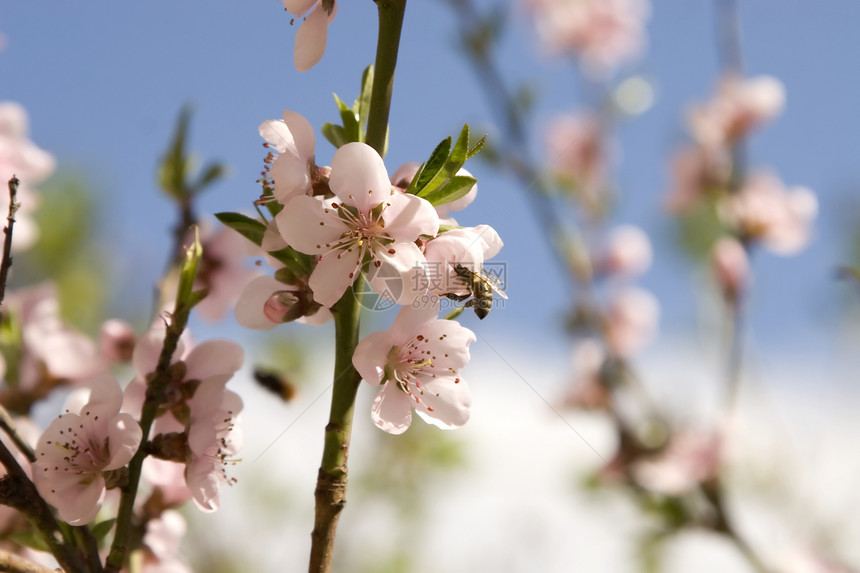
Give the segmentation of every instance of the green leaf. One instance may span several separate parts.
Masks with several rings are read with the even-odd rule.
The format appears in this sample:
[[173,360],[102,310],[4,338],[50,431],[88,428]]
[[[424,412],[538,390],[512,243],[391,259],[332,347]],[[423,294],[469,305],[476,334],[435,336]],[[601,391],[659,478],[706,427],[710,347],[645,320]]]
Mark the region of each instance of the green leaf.
[[224,225],[236,231],[257,245],[261,245],[266,228],[266,226],[260,221],[239,213],[228,212],[215,213],[215,217]]
[[467,155],[467,159],[472,157],[483,149],[487,140],[487,135],[484,135],[475,145],[468,150]]
[[167,194],[177,199],[181,199],[187,196],[187,190],[185,186],[185,182],[190,163],[185,151],[188,130],[192,109],[190,105],[185,105],[180,112],[173,137],[166,153],[161,162],[159,170],[159,184]]
[[101,540],[105,538],[112,528],[116,520],[115,518],[111,518],[100,522],[92,526],[91,529],[92,533],[96,540]]
[[369,116],[370,104],[372,92],[372,87],[374,75],[374,69],[373,65],[369,65],[364,71],[362,77],[362,86],[359,96],[356,100],[354,107],[358,115],[361,137],[360,141],[364,142],[365,138],[367,122]]
[[339,125],[331,123],[325,123],[322,127],[321,131],[324,137],[337,148],[339,148],[349,142],[347,138],[346,133],[343,127]]
[[465,311],[465,306],[457,306],[451,310],[444,318],[446,320],[455,320]]
[[269,253],[274,258],[285,265],[294,275],[301,276],[309,276],[313,269],[313,256],[302,254],[287,246],[286,248],[278,251],[273,251]]
[[423,190],[442,168],[447,160],[448,155],[450,151],[452,140],[450,136],[437,145],[430,157],[420,168],[406,192],[416,194]]
[[453,176],[444,187],[437,189],[426,194],[419,194],[425,199],[431,203],[434,207],[450,203],[466,195],[477,182],[477,179],[469,176]]
[[49,547],[37,532],[33,530],[19,532],[13,533],[10,537],[13,541],[23,546],[39,551],[50,552]]
[[352,108],[348,106],[335,94],[333,94],[336,103],[340,113],[345,137],[350,142],[355,142],[360,141],[360,131],[358,114]]

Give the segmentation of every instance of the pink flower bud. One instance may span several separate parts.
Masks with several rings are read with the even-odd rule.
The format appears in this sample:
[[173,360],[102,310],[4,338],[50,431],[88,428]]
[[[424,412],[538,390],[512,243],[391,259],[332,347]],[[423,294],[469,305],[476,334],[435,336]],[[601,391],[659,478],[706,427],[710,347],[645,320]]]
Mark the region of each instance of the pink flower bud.
[[607,243],[601,266],[603,271],[608,274],[634,277],[642,274],[649,268],[652,261],[652,250],[648,237],[640,228],[630,225],[621,225],[611,231],[607,239]]
[[101,328],[99,341],[100,351],[103,357],[110,362],[130,362],[136,341],[136,334],[131,325],[124,321],[117,319],[110,319],[102,324]]

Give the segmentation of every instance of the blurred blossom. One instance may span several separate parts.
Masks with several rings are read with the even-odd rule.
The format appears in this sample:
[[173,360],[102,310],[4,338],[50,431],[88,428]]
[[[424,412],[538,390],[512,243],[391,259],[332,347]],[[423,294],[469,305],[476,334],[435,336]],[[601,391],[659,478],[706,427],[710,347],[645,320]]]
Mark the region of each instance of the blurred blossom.
[[808,189],[801,187],[787,189],[777,177],[769,173],[763,172],[751,175],[744,183],[739,192],[726,199],[722,213],[729,223],[734,224],[745,239],[761,241],[766,248],[777,254],[787,256],[795,254],[804,248],[810,240],[813,222],[817,215],[818,205],[815,195]]
[[251,280],[260,274],[246,266],[246,258],[249,253],[249,241],[231,228],[221,227],[213,232],[210,227],[201,227],[202,258],[198,268],[195,289],[208,289],[208,295],[194,308],[199,316],[205,320],[212,322],[219,321],[236,302],[240,294]]
[[691,145],[683,148],[675,153],[671,166],[672,183],[667,202],[669,209],[674,212],[682,212],[691,208],[706,196],[726,187],[730,177],[731,169],[731,162],[728,153],[723,149],[711,149],[696,145]]
[[738,299],[739,295],[746,289],[752,279],[750,265],[746,250],[740,242],[732,237],[723,237],[717,241],[712,250],[711,257],[713,269],[718,283],[724,296],[728,299],[733,301]]
[[635,277],[641,275],[650,267],[652,260],[652,250],[649,238],[645,232],[638,227],[630,225],[620,225],[611,230],[608,235],[605,248],[597,265],[604,274],[628,277]]
[[389,330],[371,334],[359,342],[353,357],[353,364],[364,380],[380,389],[373,403],[371,417],[377,427],[392,434],[402,434],[411,424],[413,409],[425,421],[443,429],[453,429],[463,426],[469,419],[471,396],[465,380],[461,378],[459,372],[470,360],[469,345],[475,341],[475,334],[455,321],[438,319],[438,305],[429,303],[402,307]]
[[784,107],[785,95],[784,87],[778,79],[766,75],[753,78],[745,79],[729,77],[722,80],[715,95],[710,101],[693,107],[688,114],[688,124],[695,140],[706,147],[718,147],[728,145],[747,135],[751,130],[772,119],[780,113]]
[[645,24],[650,14],[650,8],[646,0],[526,0],[527,7],[533,12],[537,34],[544,49],[551,54],[570,54],[578,57],[586,74],[599,77],[607,75],[623,63],[636,59],[644,49],[646,43]]
[[73,405],[84,401],[78,396],[70,397],[69,408],[48,427],[38,441],[35,452],[37,458],[33,465],[35,482],[41,496],[58,510],[61,518],[71,525],[85,525],[94,519],[105,497],[106,484],[103,472],[117,469],[126,465],[137,450],[142,438],[141,428],[133,416],[120,412],[122,401],[122,391],[115,379],[109,374],[103,374],[91,381],[87,389],[89,396],[80,408]]
[[721,436],[715,431],[696,431],[688,430],[674,434],[668,446],[654,458],[638,462],[633,469],[634,477],[638,483],[649,490],[669,495],[679,495],[690,491],[716,476],[721,460]]
[[180,506],[191,499],[191,493],[186,484],[184,476],[186,466],[182,464],[149,456],[144,460],[141,477],[152,487],[160,490],[161,501],[168,506]]
[[606,159],[604,155],[601,126],[597,117],[593,114],[586,113],[575,115],[567,114],[555,117],[546,129],[545,138],[549,168],[562,182],[583,194],[593,201],[604,178],[606,167]]
[[605,339],[612,354],[621,358],[628,358],[651,341],[656,334],[659,315],[659,304],[654,296],[650,292],[637,288],[628,288],[614,295],[609,302],[605,319]]
[[853,569],[828,557],[821,552],[811,549],[796,549],[787,553],[782,560],[783,565],[778,569],[779,573],[856,573],[857,569]]
[[106,366],[94,342],[86,336],[68,327],[61,319],[59,303],[54,286],[47,282],[11,292],[7,295],[8,307],[21,326],[23,344],[16,389],[29,392],[48,378],[75,383],[83,381],[104,370]]
[[587,409],[605,409],[611,404],[611,394],[609,390],[600,378],[601,370],[607,357],[604,347],[596,340],[592,339],[585,339],[578,343],[573,352],[572,363],[572,384],[568,393],[565,397],[563,404],[569,407]]
[[192,573],[192,570],[181,555],[180,544],[186,532],[187,528],[185,520],[180,513],[174,510],[163,511],[159,517],[148,521],[146,525],[146,533],[143,538],[143,544],[148,549],[148,553],[145,557],[140,573]]
[[103,323],[100,330],[99,345],[99,349],[102,356],[107,362],[130,362],[132,357],[133,350],[136,343],[136,334],[132,326],[126,322],[118,319],[110,319]]
[[335,0],[283,0],[284,7],[289,12],[297,16],[306,15],[296,34],[294,52],[294,65],[298,71],[303,72],[308,70],[320,61],[324,53],[327,37],[327,28],[336,15],[337,7]]
[[39,200],[30,187],[49,177],[55,169],[55,161],[52,156],[32,143],[28,138],[29,130],[27,114],[22,106],[14,102],[0,102],[0,218],[5,219],[8,213],[9,205],[8,181],[15,175],[20,181],[17,200],[21,206],[16,215],[13,249],[18,250],[31,246],[38,237],[38,231],[31,216]]

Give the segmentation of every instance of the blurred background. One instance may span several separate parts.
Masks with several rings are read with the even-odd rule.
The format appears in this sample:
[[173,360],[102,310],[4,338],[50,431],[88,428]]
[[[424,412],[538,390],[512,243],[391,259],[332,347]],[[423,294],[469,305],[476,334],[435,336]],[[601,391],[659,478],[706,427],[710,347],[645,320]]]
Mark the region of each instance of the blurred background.
[[[53,276],[61,281],[66,318],[92,334],[107,316],[125,317],[143,330],[150,319],[154,284],[165,267],[177,213],[157,184],[157,170],[183,104],[193,105],[189,146],[200,160],[227,163],[229,175],[198,199],[199,212],[251,211],[264,152],[256,126],[290,108],[317,126],[337,119],[332,93],[351,103],[376,49],[376,7],[370,1],[339,4],[322,62],[303,74],[293,69],[292,46],[296,28],[280,3],[155,2],[91,5],[0,2],[0,101],[17,101],[29,112],[30,138],[58,159],[58,172],[40,187],[40,243],[16,257],[12,287]],[[573,294],[527,205],[534,198],[496,164],[475,158],[466,166],[479,180],[478,198],[456,218],[463,225],[491,224],[503,238],[508,300],[483,322],[465,314],[462,322],[478,335],[467,372],[474,397],[471,423],[458,432],[442,432],[418,422],[402,437],[384,435],[369,422],[369,388],[360,391],[347,506],[339,527],[338,571],[640,571],[647,565],[649,516],[636,509],[623,491],[588,489],[586,478],[612,458],[616,440],[605,417],[560,407],[572,377],[571,342],[564,329]],[[746,74],[776,76],[786,88],[785,111],[746,142],[750,162],[776,171],[786,184],[807,186],[818,196],[819,210],[810,245],[792,258],[756,252],[754,286],[744,308],[743,339],[746,348],[736,444],[732,446],[732,497],[740,527],[767,561],[788,571],[828,571],[802,567],[821,546],[844,562],[859,565],[856,477],[860,468],[857,454],[858,284],[836,278],[839,266],[860,263],[860,162],[860,47],[855,31],[860,4],[743,3],[739,18]],[[656,254],[641,282],[661,303],[659,335],[635,360],[641,381],[676,422],[696,425],[715,421],[722,374],[720,307],[701,260],[689,255],[675,218],[666,211],[671,156],[687,139],[683,118],[690,105],[710,98],[721,75],[714,4],[661,1],[650,6],[642,51],[615,71],[614,82],[640,77],[651,100],[613,132],[611,169],[617,193],[611,222],[635,224],[647,232]],[[252,363],[286,370],[299,388],[297,397],[286,405],[252,383],[249,372],[230,383],[245,401],[245,444],[235,486],[222,494],[223,510],[211,516],[189,510],[188,552],[196,571],[302,571],[308,555],[314,484],[327,414],[333,328],[289,324],[268,333],[245,332],[230,316],[216,325],[193,320],[194,339],[229,337],[242,343]],[[462,7],[441,0],[409,3],[394,90],[387,168],[425,159],[439,141],[467,124],[497,147],[506,135],[461,47]],[[528,140],[533,157],[545,154],[541,135],[556,114],[590,106],[589,85],[567,60],[543,53],[525,5],[480,1],[477,8],[502,15],[494,54],[509,87],[529,87]],[[752,571],[748,563],[722,538],[690,530],[665,541],[660,567],[666,571]],[[318,135],[317,164],[328,164],[334,149]],[[369,317],[366,332],[385,327],[394,314]]]

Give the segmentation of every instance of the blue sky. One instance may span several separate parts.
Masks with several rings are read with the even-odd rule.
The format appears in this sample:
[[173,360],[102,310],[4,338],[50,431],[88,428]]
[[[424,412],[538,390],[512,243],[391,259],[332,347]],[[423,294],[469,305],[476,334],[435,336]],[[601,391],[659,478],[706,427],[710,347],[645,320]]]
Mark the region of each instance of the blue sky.
[[[316,126],[335,118],[331,92],[351,101],[362,69],[373,60],[376,36],[376,9],[371,1],[340,3],[323,62],[303,75],[293,69],[291,53],[294,30],[279,2],[153,2],[50,5],[0,0],[0,29],[8,39],[0,58],[0,100],[18,100],[30,111],[33,141],[56,155],[63,166],[83,170],[95,184],[111,240],[123,258],[119,279],[127,287],[150,282],[161,269],[174,214],[155,188],[155,169],[181,105],[189,101],[196,105],[191,143],[200,158],[225,160],[230,166],[230,177],[201,200],[201,211],[247,210],[259,190],[255,183],[264,156],[256,125],[288,108],[301,112]],[[761,341],[781,347],[829,341],[822,317],[837,316],[835,301],[844,289],[832,281],[832,268],[845,260],[843,246],[851,217],[859,211],[855,189],[860,177],[860,164],[855,159],[860,148],[860,52],[855,27],[860,18],[860,3],[821,3],[794,1],[775,3],[744,3],[741,13],[745,56],[749,74],[775,74],[788,88],[785,114],[752,138],[751,163],[775,169],[789,185],[807,185],[819,194],[822,208],[813,245],[790,260],[763,253],[756,259],[756,288],[751,307],[753,330]],[[658,98],[652,110],[621,128],[618,137],[623,156],[616,170],[623,198],[617,220],[642,225],[658,243],[655,265],[642,282],[662,300],[664,332],[678,334],[694,329],[701,285],[693,269],[671,249],[672,224],[662,209],[670,153],[685,140],[680,120],[684,107],[710,95],[717,74],[712,3],[663,0],[654,4],[648,27],[650,49],[644,58],[621,73],[644,73],[656,86]],[[404,161],[425,159],[437,142],[469,121],[476,132],[493,121],[466,61],[455,51],[456,17],[445,2],[423,0],[408,5],[392,109],[390,151],[386,161],[390,172]],[[491,318],[495,337],[520,328],[543,339],[555,337],[569,293],[555,272],[518,188],[479,162],[471,165],[480,182],[479,199],[458,219],[465,224],[492,223],[507,243],[499,258],[508,263],[509,305]],[[531,30],[523,22],[507,34],[500,54],[502,68],[518,81],[527,80],[540,90],[534,131],[555,113],[579,107],[576,74],[566,62],[540,59]],[[333,149],[318,137],[318,163],[328,163]]]

